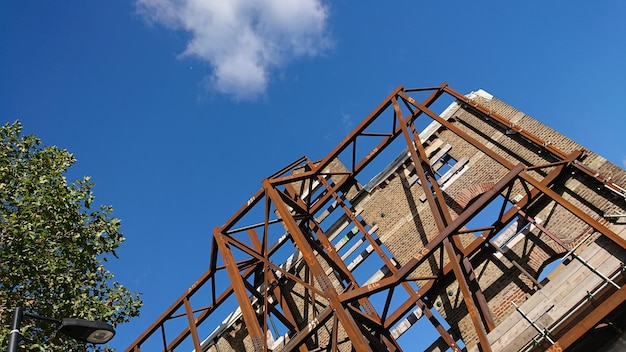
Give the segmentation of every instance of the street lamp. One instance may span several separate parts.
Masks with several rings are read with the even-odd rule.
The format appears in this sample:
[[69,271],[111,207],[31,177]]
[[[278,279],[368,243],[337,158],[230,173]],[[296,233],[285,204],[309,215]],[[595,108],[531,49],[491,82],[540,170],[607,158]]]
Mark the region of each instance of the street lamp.
[[61,326],[59,331],[67,336],[71,337],[80,341],[96,344],[103,344],[111,340],[115,334],[114,328],[110,325],[103,322],[71,318],[65,318],[61,320],[32,314],[24,313],[23,307],[16,307],[14,312],[7,352],[17,352],[17,349],[20,337],[20,333],[19,329],[24,318],[31,319],[35,319],[53,322]]

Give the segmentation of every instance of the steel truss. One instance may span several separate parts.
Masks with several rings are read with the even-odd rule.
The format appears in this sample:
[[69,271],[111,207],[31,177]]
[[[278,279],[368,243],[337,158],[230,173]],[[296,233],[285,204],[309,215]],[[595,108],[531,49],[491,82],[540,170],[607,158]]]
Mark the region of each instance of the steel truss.
[[[354,351],[402,351],[401,346],[391,332],[395,325],[417,308],[430,320],[452,351],[461,351],[454,338],[433,315],[424,299],[443,279],[452,276],[457,281],[478,337],[481,351],[492,351],[486,334],[495,326],[485,298],[476,280],[471,258],[481,250],[494,251],[488,245],[493,236],[540,198],[552,200],[625,249],[625,240],[555,192],[552,187],[564,173],[584,173],[619,195],[625,196],[623,188],[579,162],[586,154],[585,150],[570,152],[562,151],[480,104],[453,90],[444,83],[437,87],[413,89],[397,88],[356,127],[353,132],[323,159],[317,163],[303,157],[262,181],[262,188],[222,226],[214,228],[209,268],[185,293],[126,350],[138,352],[146,341],[161,331],[162,350],[171,351],[190,339],[196,352],[204,349],[199,328],[231,295],[235,295],[249,337],[255,351],[268,351],[267,333],[275,319],[289,331],[282,351],[338,350],[348,341]],[[439,233],[401,267],[387,255],[370,224],[366,224],[351,204],[348,193],[357,186],[357,176],[398,137],[403,138]],[[416,127],[417,119],[432,119],[472,145],[508,170],[497,183],[453,219]],[[473,113],[488,117],[503,127],[519,135],[553,157],[554,162],[543,165],[515,165],[429,108],[443,96],[451,97]],[[386,267],[387,276],[377,281],[361,286],[338,251],[323,222],[326,218],[343,219],[345,227],[354,227],[354,234],[370,245]],[[622,290],[615,290],[605,303],[589,314],[567,334],[556,338],[564,349],[597,321],[625,300]],[[508,211],[503,204],[496,220],[481,229],[465,229],[466,225],[483,209],[501,195],[508,199],[514,186],[523,188],[526,194]],[[414,285],[410,277],[417,267],[433,256],[442,263],[440,271]],[[166,323],[178,317],[187,319],[187,325],[173,334],[165,331]],[[356,140],[373,136],[380,142],[368,150],[360,150]],[[298,254],[300,266],[296,268],[285,265],[284,251]],[[456,235],[471,231],[482,233],[467,245],[463,245]],[[376,310],[370,297],[381,293],[386,296],[383,308]],[[408,299],[392,308],[393,295],[403,289]],[[374,134],[367,128],[375,123],[389,128]],[[339,170],[330,166],[341,157],[346,169]],[[302,300],[296,308],[290,294],[297,291]],[[531,171],[540,169],[547,171],[545,177],[537,179]],[[436,251],[445,252],[450,260],[445,264]],[[209,288],[210,294],[197,294],[202,287]],[[225,270],[228,280],[217,279]],[[419,102],[413,95],[427,95]]]

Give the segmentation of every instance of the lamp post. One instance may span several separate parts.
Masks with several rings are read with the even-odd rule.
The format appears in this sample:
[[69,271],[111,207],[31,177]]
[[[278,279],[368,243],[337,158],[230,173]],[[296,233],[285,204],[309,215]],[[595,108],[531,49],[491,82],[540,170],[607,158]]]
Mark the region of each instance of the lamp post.
[[16,352],[20,338],[20,326],[24,318],[48,321],[60,325],[59,331],[67,336],[71,337],[80,341],[96,344],[103,344],[111,340],[115,334],[114,328],[110,325],[103,322],[79,319],[71,318],[65,318],[61,320],[32,314],[24,313],[23,307],[17,307],[14,311],[7,352]]

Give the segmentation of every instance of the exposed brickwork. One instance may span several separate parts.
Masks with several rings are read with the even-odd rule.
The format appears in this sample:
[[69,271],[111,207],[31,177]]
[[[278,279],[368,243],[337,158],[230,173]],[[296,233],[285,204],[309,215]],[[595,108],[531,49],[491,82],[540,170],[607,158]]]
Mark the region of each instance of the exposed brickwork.
[[[574,246],[589,233],[589,227],[575,215],[544,197],[533,204],[531,216],[539,220],[545,228],[558,238],[564,247],[534,227],[522,235],[522,239],[508,247],[504,256],[493,256],[471,259],[496,324],[500,323],[516,310],[511,302],[520,304],[538,289],[534,281],[512,264],[513,259],[536,279],[545,266]],[[409,261],[438,231],[427,204],[419,200],[424,193],[418,183],[406,188],[407,171],[399,170],[358,204],[365,209],[362,217],[369,223],[376,222],[379,227],[379,235],[385,245],[402,265]],[[462,175],[444,190],[453,219],[475,199],[489,189],[507,172],[506,168],[451,131],[441,129],[428,143],[432,143],[438,139],[452,146],[448,153],[456,160],[470,158]],[[459,128],[513,165],[520,163],[527,166],[550,164],[556,160],[540,146],[534,145],[517,134],[510,134],[487,118],[461,109],[454,112],[452,121]],[[588,177],[577,174],[563,182],[554,189],[567,200],[596,219],[601,219],[604,212],[617,209],[624,211],[624,200],[614,199],[599,184]],[[429,302],[448,322],[454,330],[458,331],[469,348],[477,343],[477,336],[457,283],[452,281],[441,285],[429,295]],[[580,145],[568,139],[552,129],[496,99],[479,101],[494,111],[568,153],[580,149]],[[591,152],[584,163],[602,170],[622,182],[626,181],[626,172]],[[442,267],[437,253],[415,270],[411,277],[430,275]],[[527,172],[539,181],[555,168],[551,166]],[[523,186],[518,182],[511,191],[509,200],[527,194]],[[462,242],[466,244],[473,240],[474,235],[463,235]],[[448,260],[447,255],[443,255],[443,266]],[[492,222],[486,219],[485,226]]]
[[478,196],[484,193],[490,189],[495,185],[495,181],[489,181],[476,184],[472,185],[467,188],[458,195],[455,200],[461,208],[466,208],[470,201],[474,199]]

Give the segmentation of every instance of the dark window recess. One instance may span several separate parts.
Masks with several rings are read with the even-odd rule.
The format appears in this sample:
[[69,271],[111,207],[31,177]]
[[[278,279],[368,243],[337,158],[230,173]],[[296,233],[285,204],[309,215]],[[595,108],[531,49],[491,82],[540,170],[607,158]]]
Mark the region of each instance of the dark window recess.
[[438,180],[449,171],[457,164],[457,160],[456,160],[448,154],[446,152],[440,159],[435,162],[433,166],[433,170],[435,174],[435,179]]

